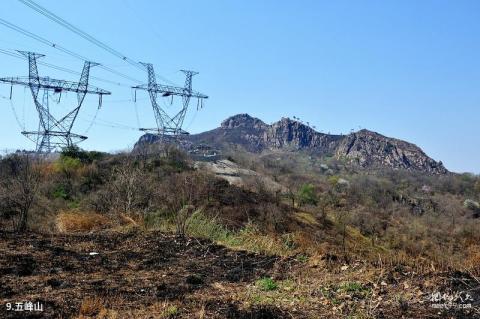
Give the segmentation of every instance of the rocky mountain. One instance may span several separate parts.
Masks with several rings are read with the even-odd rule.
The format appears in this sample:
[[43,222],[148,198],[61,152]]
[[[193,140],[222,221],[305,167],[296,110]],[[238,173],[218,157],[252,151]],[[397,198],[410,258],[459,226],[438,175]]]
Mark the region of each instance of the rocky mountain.
[[[279,121],[270,125],[247,114],[239,114],[228,118],[222,122],[220,127],[210,131],[184,137],[181,143],[183,147],[192,153],[215,150],[212,155],[239,145],[251,153],[260,153],[267,150],[274,150],[295,151],[302,150],[318,156],[332,156],[363,168],[386,168],[411,170],[437,174],[443,174],[448,172],[441,162],[437,162],[428,156],[416,145],[400,140],[387,137],[372,131],[362,130],[346,135],[335,135],[321,133],[302,123],[288,118],[283,118]],[[138,148],[143,145],[155,143],[159,140],[157,136],[146,134],[140,138],[134,148]]]

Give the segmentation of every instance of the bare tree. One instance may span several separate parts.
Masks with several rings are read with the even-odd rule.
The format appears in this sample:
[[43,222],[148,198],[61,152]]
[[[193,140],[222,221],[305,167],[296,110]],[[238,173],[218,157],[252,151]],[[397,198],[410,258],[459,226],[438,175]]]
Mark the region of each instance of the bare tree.
[[188,220],[192,215],[193,214],[195,209],[194,206],[190,205],[185,205],[181,210],[177,212],[175,220],[176,230],[177,235],[184,237],[187,233],[187,229],[188,225],[187,224]]
[[294,210],[295,206],[296,194],[291,188],[288,188],[286,193],[284,195],[287,199],[291,200],[291,206]]
[[4,160],[1,166],[0,196],[1,206],[1,212],[17,216],[17,220],[14,224],[15,231],[23,232],[27,230],[30,211],[36,200],[41,178],[41,172],[38,158],[34,158],[28,155],[24,155],[20,156],[16,155],[8,158]]
[[140,207],[148,206],[146,203],[148,196],[147,186],[148,182],[144,173],[141,168],[139,168],[131,158],[127,158],[119,167],[115,168],[111,184],[111,188],[113,199],[113,208],[129,215],[133,213]]
[[348,263],[349,261],[348,253],[347,248],[347,229],[349,221],[350,216],[349,211],[342,209],[337,211],[337,221],[339,228],[341,232],[341,238],[342,236],[341,243],[344,260]]

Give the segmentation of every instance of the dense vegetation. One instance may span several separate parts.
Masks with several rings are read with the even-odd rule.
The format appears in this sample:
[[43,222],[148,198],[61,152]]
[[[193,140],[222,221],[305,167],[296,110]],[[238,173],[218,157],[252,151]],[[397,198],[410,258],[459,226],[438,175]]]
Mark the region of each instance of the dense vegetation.
[[[3,303],[15,298],[27,299],[41,292],[49,306],[44,317],[58,316],[82,318],[143,318],[147,316],[162,318],[286,318],[349,317],[356,318],[443,317],[449,315],[469,317],[480,315],[476,304],[470,309],[433,310],[427,300],[437,291],[444,293],[469,292],[477,303],[480,268],[480,177],[469,174],[432,175],[398,170],[362,170],[333,159],[288,152],[253,154],[238,150],[227,159],[257,173],[242,176],[242,185],[234,186],[174,147],[154,151],[117,154],[87,152],[72,146],[55,157],[16,154],[0,159],[0,267]],[[29,285],[18,285],[19,280],[28,280]]]
[[209,238],[221,243],[269,253],[290,255],[303,254],[315,255],[328,254],[348,262],[358,257],[365,258],[375,263],[380,258],[385,262],[411,264],[421,267],[429,267],[433,264],[444,269],[466,269],[478,273],[479,250],[480,178],[470,174],[429,175],[403,171],[362,171],[328,158],[320,160],[304,154],[266,154],[259,156],[238,152],[232,155],[231,159],[266,176],[271,176],[284,187],[282,191],[269,189],[259,177],[243,188],[231,185],[208,172],[194,168],[187,155],[172,147],[152,155],[110,154],[87,152],[74,147],[63,151],[57,159],[43,159],[29,155],[13,155],[0,160],[2,228],[19,231],[33,230],[42,232],[75,231],[120,227],[139,227],[145,229],[154,229]]

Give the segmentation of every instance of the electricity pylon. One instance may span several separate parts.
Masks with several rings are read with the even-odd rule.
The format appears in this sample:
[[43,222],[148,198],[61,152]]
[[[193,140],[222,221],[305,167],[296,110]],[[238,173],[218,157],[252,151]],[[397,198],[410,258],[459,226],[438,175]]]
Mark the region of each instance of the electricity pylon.
[[[0,82],[9,83],[11,86],[16,85],[28,86],[30,88],[37,112],[39,116],[39,129],[36,131],[24,131],[21,133],[31,140],[36,143],[36,151],[39,153],[49,153],[58,149],[74,145],[86,139],[86,136],[79,135],[71,132],[75,121],[87,93],[88,94],[97,94],[99,97],[98,108],[101,108],[103,95],[110,95],[111,93],[102,89],[88,85],[89,79],[90,68],[99,64],[87,61],[85,61],[79,82],[73,82],[62,80],[53,79],[48,77],[40,77],[37,68],[37,59],[45,56],[33,52],[17,51],[28,59],[29,69],[29,77],[16,77],[0,78]],[[59,101],[61,97],[62,92],[73,92],[77,93],[77,103],[74,109],[58,120],[50,113],[49,101],[49,92],[60,94]],[[43,94],[40,101],[39,91],[43,89]],[[12,97],[12,89],[10,92],[10,100]]]
[[[176,136],[189,133],[182,129],[183,124],[185,117],[191,98],[197,98],[197,107],[203,107],[203,100],[208,98],[208,96],[194,91],[192,89],[192,77],[198,73],[193,71],[185,70],[180,70],[185,74],[186,78],[184,87],[179,87],[157,84],[153,65],[149,63],[140,63],[146,67],[148,75],[148,84],[139,85],[131,88],[135,89],[135,101],[136,99],[136,90],[143,90],[148,91],[155,117],[157,128],[140,128],[141,131],[151,132],[163,136]],[[159,106],[157,98],[159,93],[163,97],[170,97],[178,96],[182,98],[182,105],[179,111],[172,115],[168,114],[163,108]]]

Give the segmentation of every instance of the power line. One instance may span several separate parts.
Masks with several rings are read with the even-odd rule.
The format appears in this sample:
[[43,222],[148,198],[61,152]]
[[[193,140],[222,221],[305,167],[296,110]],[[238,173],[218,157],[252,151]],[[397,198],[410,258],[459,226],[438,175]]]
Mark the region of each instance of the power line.
[[123,4],[127,7],[128,11],[128,12],[133,13],[132,15],[141,23],[153,34],[161,41],[164,41],[165,39],[155,31],[155,27],[151,24],[149,19],[144,19],[137,14],[138,12],[135,6],[131,6],[128,0],[122,0]]
[[98,107],[93,118],[92,119],[92,120],[87,128],[84,132],[84,134],[87,134],[93,126],[95,123],[95,121],[100,110]]
[[[0,19],[0,24],[1,24],[7,27],[24,35],[42,43],[50,47],[52,47],[83,61],[89,61],[91,60],[83,56],[61,46],[46,39],[31,32],[16,25],[1,18]],[[106,66],[100,65],[99,67],[105,70],[124,78],[134,82],[141,83],[141,81],[124,74]]]
[[109,121],[96,117],[96,115],[88,114],[90,113],[86,113],[84,114],[90,117],[90,119],[86,119],[85,117],[79,115],[80,119],[86,122],[91,122],[91,118],[95,121],[95,125],[99,125],[101,126],[119,129],[128,130],[138,131],[138,128],[137,128],[127,125],[115,122]]
[[[67,29],[71,31],[88,41],[92,43],[124,61],[141,70],[144,71],[145,69],[141,64],[137,62],[118,51],[109,46],[103,42],[97,39],[85,32],[76,27],[72,24],[31,0],[17,0],[37,12]],[[161,76],[155,76],[162,80],[171,84],[175,84],[167,79]]]
[[[93,119],[85,121],[90,122],[84,134],[88,133],[88,132],[94,124],[106,127],[128,130],[137,130],[139,129],[127,125],[109,121],[97,118],[98,112],[98,108],[95,115],[91,115]],[[79,74],[81,73],[65,68],[56,66],[52,64],[37,61],[37,63],[42,65],[62,71],[74,74]],[[22,55],[15,52],[11,52],[0,48],[0,53],[23,60],[27,59]],[[12,104],[11,103],[12,110],[18,125],[24,129],[25,127],[25,120],[24,118],[25,114],[23,114],[23,125],[19,118],[19,117]],[[129,102],[133,102],[133,97],[132,99],[116,100],[107,100],[106,102],[110,103]],[[0,98],[10,100],[10,98],[2,95],[0,95]],[[23,112],[25,112],[25,96],[24,94],[23,108]],[[111,81],[100,79],[98,79],[103,81],[112,82]],[[99,121],[105,122],[109,124],[99,123]],[[147,99],[139,99],[139,101],[145,100]],[[137,123],[138,121],[138,113],[137,115]],[[140,126],[139,122],[137,125]]]
[[18,125],[22,131],[25,131],[25,123],[22,124],[22,123],[19,118],[14,106],[12,100],[9,100],[12,111],[14,115],[16,121]]
[[[79,76],[82,73],[70,69],[54,65],[53,64],[41,61],[37,61],[38,64],[54,69]],[[24,56],[20,54],[12,52],[2,49],[0,49],[0,53],[13,57],[24,60],[28,59]],[[131,87],[127,84],[121,83],[101,78],[93,76],[90,78],[100,81],[120,86],[129,87]]]

